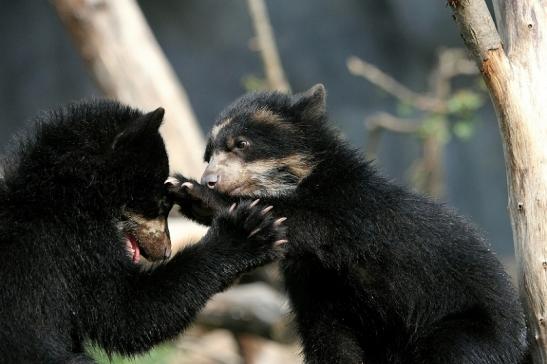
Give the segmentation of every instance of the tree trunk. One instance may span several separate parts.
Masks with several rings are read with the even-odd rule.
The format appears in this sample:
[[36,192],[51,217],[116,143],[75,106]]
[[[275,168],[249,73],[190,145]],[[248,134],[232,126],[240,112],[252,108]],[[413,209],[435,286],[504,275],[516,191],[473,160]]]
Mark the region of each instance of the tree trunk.
[[160,130],[164,138],[172,169],[197,178],[203,169],[201,157],[204,149],[203,137],[185,92],[148,26],[142,13],[134,0],[54,0],[53,3],[61,19],[72,36],[79,51],[100,88],[107,96],[139,108],[150,110],[161,106],[167,109],[164,124]]
[[256,35],[256,40],[258,48],[260,52],[269,89],[286,93],[290,93],[290,86],[286,78],[281,62],[266,5],[264,0],[247,0],[248,9],[252,20]]
[[547,330],[546,326],[547,278],[547,124],[544,120],[546,103],[547,69],[544,65],[547,60],[547,0],[494,0],[499,35],[484,0],[450,0],[448,4],[452,7],[464,41],[475,57],[489,90],[497,115],[504,148],[509,199],[508,205],[513,231],[517,262],[520,293],[526,311],[534,363],[547,363]]

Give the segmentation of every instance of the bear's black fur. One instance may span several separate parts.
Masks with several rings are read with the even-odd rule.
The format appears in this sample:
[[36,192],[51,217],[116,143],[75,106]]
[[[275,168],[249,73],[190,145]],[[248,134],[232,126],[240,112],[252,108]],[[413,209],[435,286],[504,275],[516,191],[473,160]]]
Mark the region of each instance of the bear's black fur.
[[[333,131],[327,120],[324,88],[319,84],[306,93],[294,96],[264,92],[243,96],[222,113],[209,136],[205,159],[209,164],[202,179],[203,186],[179,176],[184,185],[173,188],[178,200],[186,204],[183,212],[206,224],[209,218],[202,212],[221,208],[232,200],[261,197],[261,202],[273,205],[278,213],[288,217],[288,253],[282,263],[282,271],[299,330],[307,363],[443,363],[520,363],[527,349],[526,329],[522,308],[508,276],[484,240],[472,225],[446,207],[398,186],[383,178]],[[192,201],[195,208],[189,209],[188,200]]]
[[[212,223],[212,227],[202,241],[181,251],[168,262],[150,270],[143,270],[136,262],[140,253],[151,258],[163,258],[169,255],[168,231],[155,231],[151,234],[134,235],[139,223],[145,224],[145,234],[155,225],[146,225],[147,221],[165,221],[171,206],[164,183],[168,175],[168,161],[162,138],[158,132],[163,116],[163,108],[146,114],[114,102],[96,101],[71,105],[43,116],[32,131],[17,144],[11,156],[5,163],[4,178],[0,180],[0,283],[0,363],[93,363],[84,352],[83,342],[87,340],[113,353],[131,355],[144,352],[157,343],[175,336],[185,328],[208,299],[228,286],[242,273],[273,260],[281,254],[275,242],[283,239],[283,229],[263,208],[246,203],[222,212]],[[148,251],[150,240],[164,233],[160,251]]]

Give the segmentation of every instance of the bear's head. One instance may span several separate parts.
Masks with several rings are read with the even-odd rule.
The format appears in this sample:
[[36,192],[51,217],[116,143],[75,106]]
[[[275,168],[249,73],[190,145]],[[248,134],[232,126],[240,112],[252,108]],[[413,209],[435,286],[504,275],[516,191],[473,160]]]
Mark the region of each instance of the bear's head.
[[125,239],[125,243],[133,261],[138,262],[141,255],[151,260],[165,259],[172,253],[167,222],[167,216],[172,206],[167,197],[164,182],[169,172],[168,159],[163,140],[158,131],[164,117],[164,110],[160,108],[147,114],[112,101],[96,100],[89,102],[76,103],[40,116],[30,133],[20,139],[13,157],[7,161],[4,173],[4,183],[10,209],[30,222],[50,219],[65,223],[69,221],[78,221],[82,224],[113,223],[119,228]]
[[295,190],[301,181],[307,177],[328,150],[332,141],[331,134],[326,122],[325,89],[320,83],[303,93],[291,96],[277,92],[262,92],[246,94],[236,101],[222,112],[209,134],[204,158],[208,165],[202,177],[202,183],[210,188],[235,196],[245,196],[258,197],[286,195]]

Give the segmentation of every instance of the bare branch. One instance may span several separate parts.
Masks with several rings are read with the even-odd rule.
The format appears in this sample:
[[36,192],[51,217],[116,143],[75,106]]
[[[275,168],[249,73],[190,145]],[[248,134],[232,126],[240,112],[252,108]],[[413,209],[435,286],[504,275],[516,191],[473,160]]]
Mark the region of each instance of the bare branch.
[[438,60],[438,67],[443,70],[440,72],[444,77],[448,79],[456,77],[460,75],[475,75],[479,73],[479,71],[475,63],[469,57],[465,49],[459,48],[443,48],[439,51]]
[[436,111],[443,112],[446,108],[445,103],[441,100],[417,93],[411,90],[375,66],[357,57],[353,56],[347,59],[348,70],[354,75],[363,77],[383,90],[404,102],[411,104],[420,109],[426,111]]
[[489,51],[501,48],[501,39],[496,29],[495,24],[484,0],[449,0],[448,3],[454,11],[454,17],[458,25],[465,44],[472,54],[480,66],[483,61],[489,58]]
[[247,0],[248,8],[255,30],[256,38],[261,55],[270,90],[271,89],[287,93],[290,92],[290,86],[284,73],[279,54],[273,33],[272,27],[264,0]]
[[442,48],[438,53],[438,59],[437,64],[430,76],[431,93],[438,99],[445,100],[449,97],[452,89],[451,84],[452,79],[460,75],[471,75],[478,74],[478,69],[475,63],[470,59],[464,49],[458,48]]
[[375,160],[381,137],[385,130],[398,133],[415,133],[419,128],[422,123],[414,120],[400,118],[388,113],[382,112],[373,115],[365,119],[365,126],[368,130],[367,137],[367,146],[365,152],[368,158]]
[[372,130],[378,129],[380,128],[399,133],[413,133],[419,130],[421,123],[414,120],[403,119],[388,113],[382,112],[373,115],[365,120],[367,129]]

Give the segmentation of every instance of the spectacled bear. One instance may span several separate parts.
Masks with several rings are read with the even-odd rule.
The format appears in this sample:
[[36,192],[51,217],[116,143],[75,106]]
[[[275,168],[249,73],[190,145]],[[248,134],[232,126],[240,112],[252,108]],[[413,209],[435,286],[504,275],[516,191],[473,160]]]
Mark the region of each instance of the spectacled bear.
[[244,203],[218,214],[206,236],[197,244],[186,248],[155,269],[145,270],[138,264],[142,256],[152,260],[166,260],[170,254],[170,242],[166,219],[172,206],[164,182],[168,176],[168,159],[163,141],[158,131],[165,112],[161,108],[147,114],[111,101],[96,101],[73,104],[42,116],[32,131],[19,142],[5,166],[4,178],[0,180],[0,283],[0,361],[6,363],[93,363],[84,352],[83,342],[89,341],[112,353],[131,355],[147,351],[155,344],[174,337],[184,329],[211,296],[227,288],[239,275],[280,256],[284,240],[284,228],[263,205]]
[[262,202],[274,206],[281,215],[288,217],[288,251],[281,264],[286,288],[293,308],[307,363],[440,363],[520,363],[527,349],[526,328],[521,305],[509,278],[485,241],[472,225],[446,207],[394,184],[383,177],[338,135],[328,123],[324,86],[317,85],[305,93],[291,96],[273,92],[252,93],[242,97],[222,112],[209,135],[204,159],[208,164],[200,184],[178,175],[179,182],[170,187],[184,207],[183,212],[203,223],[209,223],[211,213],[235,200],[260,198]]

